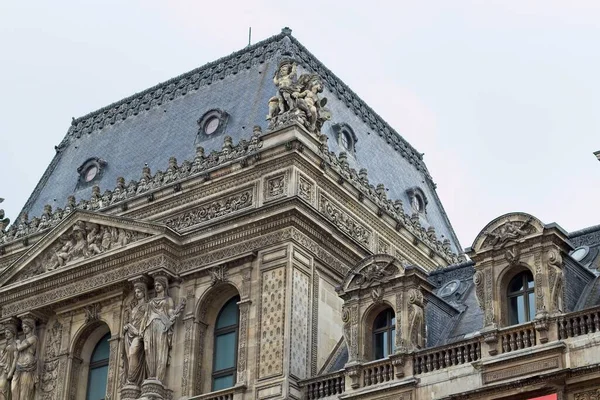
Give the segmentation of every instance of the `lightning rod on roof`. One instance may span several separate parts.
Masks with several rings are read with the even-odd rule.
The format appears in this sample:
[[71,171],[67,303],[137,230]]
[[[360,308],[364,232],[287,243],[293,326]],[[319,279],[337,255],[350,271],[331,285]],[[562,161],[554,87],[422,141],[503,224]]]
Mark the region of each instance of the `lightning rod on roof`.
[[251,44],[251,27],[249,27],[248,42],[248,46],[252,45]]

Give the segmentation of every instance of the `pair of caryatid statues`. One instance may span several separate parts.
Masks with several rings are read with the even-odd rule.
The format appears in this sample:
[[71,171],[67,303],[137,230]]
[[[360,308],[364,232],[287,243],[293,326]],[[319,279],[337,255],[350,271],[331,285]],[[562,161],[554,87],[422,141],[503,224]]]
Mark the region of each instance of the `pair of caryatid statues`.
[[35,387],[37,376],[37,368],[38,360],[36,355],[38,338],[35,333],[35,320],[32,318],[23,318],[21,321],[24,336],[20,341],[17,337],[17,324],[12,322],[6,323],[4,328],[6,343],[4,348],[0,353],[0,400],[33,400],[35,395]]
[[129,320],[124,327],[124,382],[125,386],[140,388],[145,381],[158,381],[164,387],[166,372],[169,361],[169,353],[172,346],[173,327],[176,321],[180,316],[185,306],[185,297],[177,307],[168,293],[168,279],[165,275],[154,276],[155,297],[148,300],[146,280],[139,280],[134,283],[134,297],[129,310]]

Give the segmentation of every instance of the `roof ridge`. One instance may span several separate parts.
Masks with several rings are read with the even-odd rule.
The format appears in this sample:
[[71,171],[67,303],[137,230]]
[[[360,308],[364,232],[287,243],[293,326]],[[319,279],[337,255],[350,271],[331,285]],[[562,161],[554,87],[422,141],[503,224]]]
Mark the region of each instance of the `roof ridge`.
[[578,230],[568,233],[568,238],[573,238],[595,232],[600,230],[600,225],[596,225],[588,227]]
[[[424,163],[422,162],[423,158],[423,154],[418,152],[407,140],[392,127],[376,112],[363,100],[346,84],[330,70],[315,56],[293,36],[290,36],[291,41],[303,52],[315,61],[319,68],[326,72],[327,75],[331,75],[336,82],[336,86],[332,85],[329,79],[317,70],[314,71],[319,74],[324,82],[332,92],[341,92],[337,87],[342,87],[346,92],[360,103],[360,106],[365,108],[367,112],[373,115],[373,119],[369,119],[368,114],[364,112],[352,102],[346,101],[347,105],[354,110],[357,115],[361,117],[365,123],[369,123],[373,129],[380,129],[387,136],[388,142],[390,138],[389,134],[395,134],[396,138],[401,140],[408,148],[414,152],[417,159],[422,164],[427,175],[428,173]],[[380,121],[384,127],[373,126],[374,119]],[[340,98],[347,99],[341,93],[337,93]],[[390,132],[385,132],[386,127]],[[315,70],[314,66],[309,66]]]
[[[228,55],[207,63],[190,71],[181,74],[166,81],[157,84],[149,88],[117,101],[73,120],[69,129],[65,137],[61,142],[58,147],[58,150],[69,144],[71,138],[81,131],[92,131],[96,128],[102,128],[106,123],[113,124],[117,120],[114,118],[108,121],[103,121],[98,125],[99,121],[91,121],[91,119],[100,116],[104,116],[112,111],[116,113],[117,109],[134,102],[160,90],[167,89],[172,85],[176,83],[180,83],[178,89],[181,89],[181,82],[198,74],[205,72],[215,66],[219,66],[234,59],[257,50],[266,45],[276,42],[289,35],[288,31],[281,31],[283,32],[243,48]],[[127,112],[121,119],[124,119],[133,114],[138,114],[137,109],[134,113]],[[159,101],[154,102],[157,98],[156,94],[152,99],[148,99],[150,103],[159,103]],[[173,93],[167,91],[159,94],[162,97]],[[140,106],[147,103],[141,101],[135,106]],[[176,96],[172,95],[169,99],[170,101]],[[208,84],[215,80],[213,77]],[[224,77],[224,74],[218,78]]]

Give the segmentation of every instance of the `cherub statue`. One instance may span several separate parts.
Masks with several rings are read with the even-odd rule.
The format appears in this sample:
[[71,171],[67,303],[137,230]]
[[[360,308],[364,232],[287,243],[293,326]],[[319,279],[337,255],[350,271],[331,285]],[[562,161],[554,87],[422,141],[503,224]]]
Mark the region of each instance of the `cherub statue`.
[[280,64],[274,76],[273,81],[278,90],[276,95],[269,100],[269,113],[267,117],[267,121],[278,115],[282,114],[286,111],[289,111],[295,107],[295,101],[291,94],[296,90],[296,76],[297,64],[291,60],[285,58]]
[[322,92],[323,88],[319,76],[315,74],[309,75],[302,75],[299,80],[299,84],[304,90],[300,92],[295,92],[291,94],[297,101],[298,108],[305,112],[307,116],[309,124],[308,131],[315,132],[317,128],[317,123],[319,116],[319,109],[326,104],[326,98],[320,99],[317,94]]

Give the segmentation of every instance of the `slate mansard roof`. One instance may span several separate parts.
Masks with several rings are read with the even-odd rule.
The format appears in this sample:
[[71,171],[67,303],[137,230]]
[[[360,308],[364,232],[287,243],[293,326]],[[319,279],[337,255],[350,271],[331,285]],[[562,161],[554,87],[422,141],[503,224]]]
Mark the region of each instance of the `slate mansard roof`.
[[[426,217],[421,225],[434,227],[438,235],[450,239],[454,251],[461,252],[461,247],[435,190],[435,186],[420,154],[340,80],[299,43],[287,28],[279,34],[77,119],[73,121],[65,137],[57,147],[57,153],[23,208],[30,216],[40,216],[45,204],[63,208],[69,195],[74,195],[77,200],[90,198],[92,186],[78,188],[78,169],[86,160],[96,157],[106,161],[102,176],[94,182],[102,192],[115,187],[117,177],[123,176],[126,182],[140,179],[143,165],[148,164],[152,172],[166,169],[170,156],[180,161],[193,159],[196,145],[204,146],[206,153],[221,149],[224,134],[231,136],[234,142],[251,137],[253,126],[258,125],[265,129],[269,98],[276,93],[272,78],[282,56],[294,58],[302,70],[320,74],[325,87],[323,96],[328,98],[327,106],[332,111],[332,119],[323,126],[322,132],[328,136],[330,151],[341,152],[334,127],[339,122],[349,125],[357,138],[354,154],[349,154],[348,161],[352,168],[367,168],[371,184],[383,183],[389,189],[387,198],[403,200],[405,212],[411,214],[408,189],[420,188],[428,201]],[[199,134],[198,120],[207,112],[214,109],[226,112],[228,117],[224,131],[210,136]]]

